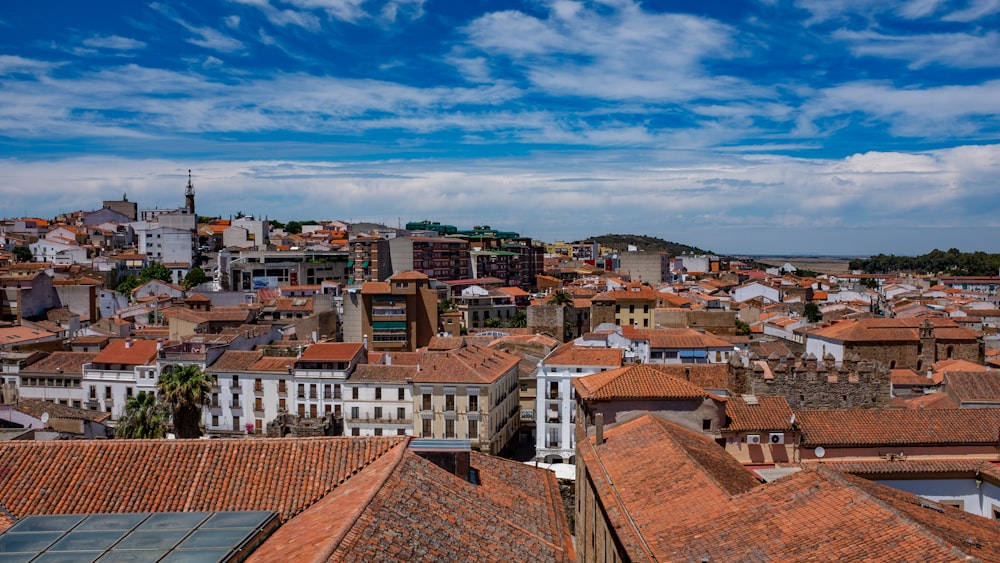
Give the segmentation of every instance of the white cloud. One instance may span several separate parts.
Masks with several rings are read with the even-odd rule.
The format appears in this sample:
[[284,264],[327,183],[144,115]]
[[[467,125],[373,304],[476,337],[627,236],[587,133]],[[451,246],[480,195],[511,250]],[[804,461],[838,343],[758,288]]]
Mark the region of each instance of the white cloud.
[[934,63],[963,68],[994,68],[1000,66],[1000,59],[996,55],[1000,50],[1000,33],[993,31],[980,35],[964,33],[949,33],[897,36],[887,35],[872,31],[859,32],[840,30],[832,35],[837,39],[846,42],[852,53],[858,56],[870,56],[908,60],[911,68],[920,68]]
[[[727,59],[741,52],[734,41],[737,31],[717,21],[683,14],[655,14],[644,11],[640,5],[624,0],[598,10],[573,2],[552,2],[547,18],[542,19],[517,11],[493,12],[477,19],[462,29],[468,38],[468,48],[483,53],[498,64],[510,60],[537,89],[556,96],[589,97],[611,100],[637,99],[670,103],[698,98],[725,99],[740,96],[772,96],[770,91],[736,78],[710,73],[705,66],[707,61]],[[469,69],[460,58],[462,72]]]
[[[751,245],[773,252],[815,252],[815,244],[842,252],[922,253],[936,246],[1000,251],[996,248],[1000,191],[994,180],[1000,161],[1000,145],[984,145],[915,153],[868,152],[841,159],[810,159],[760,155],[739,155],[689,151],[562,151],[521,157],[462,160],[452,158],[320,161],[266,160],[200,162],[194,167],[198,206],[202,213],[228,215],[238,211],[280,219],[335,218],[389,222],[430,218],[462,226],[487,223],[545,240],[581,238],[609,232],[645,233],[721,251],[752,251]],[[93,209],[124,190],[143,206],[180,206],[189,161],[83,157],[40,162],[0,160],[0,192],[8,210],[30,209],[45,217],[73,209]]]
[[145,42],[130,38],[114,35],[109,36],[96,36],[84,40],[83,45],[93,48],[128,51],[132,50],[141,49],[147,46]]
[[845,116],[858,113],[888,124],[892,133],[897,136],[942,138],[976,136],[983,130],[990,130],[998,125],[997,117],[1000,113],[1000,79],[977,85],[963,86],[945,86],[926,88],[896,88],[884,82],[854,82],[821,90],[802,106],[799,128],[800,134],[814,134],[817,128],[817,123],[821,118]]

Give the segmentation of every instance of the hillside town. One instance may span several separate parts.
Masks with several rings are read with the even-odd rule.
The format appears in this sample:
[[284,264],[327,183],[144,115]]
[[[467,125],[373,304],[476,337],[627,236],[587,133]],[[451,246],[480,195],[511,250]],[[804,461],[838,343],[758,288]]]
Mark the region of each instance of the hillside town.
[[490,225],[454,226],[419,217],[398,227],[336,220],[283,224],[261,216],[202,217],[196,213],[194,181],[177,189],[178,208],[146,208],[126,195],[52,218],[7,218],[0,226],[0,553],[26,561],[62,556],[63,560],[210,561],[792,561],[797,560],[1000,561],[1000,276],[975,277],[923,272],[804,272],[789,264],[768,264],[694,251],[671,253],[608,246],[596,240],[543,242]]

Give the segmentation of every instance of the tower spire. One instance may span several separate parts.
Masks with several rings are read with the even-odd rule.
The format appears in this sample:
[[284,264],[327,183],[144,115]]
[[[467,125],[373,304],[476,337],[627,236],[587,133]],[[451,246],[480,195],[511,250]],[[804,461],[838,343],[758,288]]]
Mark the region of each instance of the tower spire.
[[188,181],[185,192],[185,206],[189,214],[195,214],[195,200],[194,202],[195,193],[191,175],[191,171],[189,168],[188,175]]

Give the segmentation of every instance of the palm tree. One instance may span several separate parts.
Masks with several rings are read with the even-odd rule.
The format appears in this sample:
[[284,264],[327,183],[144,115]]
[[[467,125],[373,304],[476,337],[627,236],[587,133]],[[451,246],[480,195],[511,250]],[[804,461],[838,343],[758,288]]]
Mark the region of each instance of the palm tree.
[[138,394],[128,399],[115,427],[115,438],[139,439],[148,438],[163,438],[166,434],[168,413],[165,407],[157,402],[155,395],[141,390]]
[[564,333],[563,342],[573,337],[573,325],[572,321],[573,303],[573,296],[569,293],[563,290],[557,290],[552,292],[548,300],[548,305],[555,305],[562,308],[564,315]]
[[517,310],[514,314],[507,322],[507,326],[514,328],[525,328],[527,325],[527,314],[525,310]]
[[196,365],[186,365],[176,369],[166,371],[161,375],[157,384],[157,394],[161,401],[170,407],[173,418],[174,431],[178,438],[196,438],[200,436],[201,406],[209,403],[209,398],[213,383],[213,379]]

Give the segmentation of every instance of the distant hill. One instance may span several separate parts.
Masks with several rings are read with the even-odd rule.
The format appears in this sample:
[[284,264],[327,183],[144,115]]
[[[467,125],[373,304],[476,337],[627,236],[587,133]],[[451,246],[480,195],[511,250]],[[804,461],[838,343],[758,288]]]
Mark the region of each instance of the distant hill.
[[699,254],[711,254],[711,251],[706,251],[699,248],[644,235],[618,234],[608,234],[587,239],[597,241],[600,245],[624,252],[630,245],[644,251],[655,252],[663,252],[673,256],[679,255],[683,252]]

